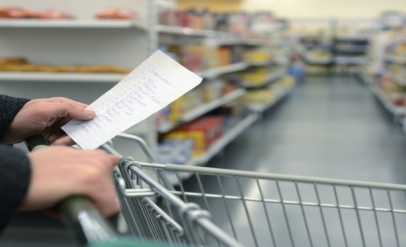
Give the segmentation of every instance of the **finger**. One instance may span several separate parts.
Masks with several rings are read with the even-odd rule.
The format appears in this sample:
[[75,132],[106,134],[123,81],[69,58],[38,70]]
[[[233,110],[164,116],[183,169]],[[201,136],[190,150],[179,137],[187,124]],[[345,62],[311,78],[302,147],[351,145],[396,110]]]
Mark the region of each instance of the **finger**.
[[116,155],[108,154],[104,151],[99,149],[100,150],[87,151],[93,153],[95,158],[97,158],[97,161],[94,163],[101,163],[101,166],[104,168],[108,168],[108,171],[119,163],[119,159]]
[[71,119],[72,118],[61,118],[56,122],[55,122],[48,133],[48,143],[52,143],[63,136],[67,135],[66,134],[61,128],[63,126],[68,123]]
[[90,120],[94,118],[95,116],[95,112],[91,110],[87,110],[82,107],[80,107],[73,103],[68,103],[64,102],[66,103],[54,103],[50,105],[48,110],[52,113],[56,115],[56,117],[70,117],[75,119],[84,120]]
[[65,103],[74,104],[80,107],[86,108],[88,105],[83,103],[72,100],[67,98],[61,97],[54,97],[52,98],[48,98],[47,101],[51,103]]
[[65,136],[61,136],[56,139],[54,139],[56,137],[52,137],[52,138],[54,138],[50,140],[51,137],[49,137],[48,139],[48,143],[53,146],[71,146],[76,144],[74,140],[69,137],[68,135],[63,135]]
[[96,206],[99,210],[102,215],[106,217],[111,216],[120,212],[121,208],[119,202],[117,198],[117,195],[112,183],[108,182],[110,183],[105,183],[107,184],[106,188],[102,190],[103,192],[99,194],[96,200]]

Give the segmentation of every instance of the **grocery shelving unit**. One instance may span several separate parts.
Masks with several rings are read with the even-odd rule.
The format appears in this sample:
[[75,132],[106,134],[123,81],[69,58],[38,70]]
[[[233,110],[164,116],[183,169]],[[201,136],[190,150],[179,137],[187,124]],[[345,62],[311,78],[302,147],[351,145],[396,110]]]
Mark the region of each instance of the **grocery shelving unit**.
[[397,106],[393,104],[381,89],[377,86],[371,86],[370,88],[373,93],[379,100],[385,108],[386,109],[396,118],[397,117],[401,117],[405,115],[406,109],[405,107],[401,106]]
[[145,26],[134,21],[120,20],[52,20],[54,21],[47,20],[17,19],[15,20],[0,20],[0,28],[33,28],[37,29],[44,28],[79,28],[83,29],[96,28],[100,28],[104,29],[109,28],[137,28],[143,30],[147,29]]
[[275,105],[291,92],[291,91],[293,88],[293,86],[286,88],[280,92],[276,95],[274,97],[272,100],[266,103],[261,104],[257,103],[248,104],[248,108],[253,112],[260,113],[262,113],[268,109]]
[[187,163],[187,165],[200,166],[205,164],[216,155],[223,150],[225,146],[226,146],[232,141],[236,138],[245,130],[249,127],[258,119],[258,115],[256,114],[251,114],[241,121],[230,130],[226,132],[226,134],[218,140],[202,155],[194,158]]
[[227,94],[220,98],[212,101],[206,104],[202,105],[197,108],[192,110],[192,111],[185,113],[178,121],[174,122],[166,122],[158,126],[158,131],[161,133],[165,133],[173,129],[181,124],[191,121],[217,108],[231,102],[236,99],[245,94],[246,91],[243,89],[237,89],[232,92]]
[[[197,39],[201,41],[208,40],[213,44],[220,46],[242,45],[251,47],[270,45],[260,39],[246,38],[231,33],[208,30],[196,30],[189,28],[166,26],[157,24],[157,0],[115,0],[114,5],[137,10],[137,16],[135,21],[123,20],[97,20],[93,18],[94,13],[109,7],[113,2],[109,0],[89,0],[85,2],[78,0],[72,0],[67,4],[61,1],[47,1],[33,2],[29,0],[3,0],[1,5],[20,6],[35,9],[56,8],[75,15],[75,19],[69,20],[36,20],[32,19],[12,20],[0,20],[0,55],[5,56],[23,56],[33,61],[58,65],[85,64],[110,64],[123,67],[134,68],[145,60],[156,48],[162,39],[169,36],[175,40],[186,38]],[[96,73],[60,73],[38,72],[0,72],[0,92],[7,94],[30,98],[39,98],[60,96],[87,103],[91,103],[125,77],[125,74]],[[154,152],[157,139],[157,132],[166,133],[180,124],[188,122],[237,99],[245,93],[247,89],[239,88],[232,92],[186,113],[179,121],[156,126],[153,116],[126,131],[131,134],[142,135]],[[254,112],[232,128],[203,155],[191,160],[187,165],[202,165],[206,163],[242,132],[258,119],[258,115]],[[212,80],[229,73],[240,72],[252,66],[269,66],[272,61],[256,62],[241,62],[217,68],[213,68],[195,73],[207,80]],[[272,74],[264,81],[264,85],[285,75],[280,72]]]
[[255,83],[247,82],[243,82],[241,83],[241,87],[248,89],[257,89],[266,86],[272,82],[281,78],[286,74],[285,71],[281,70],[277,70],[277,71],[270,72],[269,74],[262,82],[254,84]]
[[385,61],[393,63],[402,64],[406,64],[406,58],[393,55],[389,54],[385,54],[384,58],[385,60]]
[[3,81],[32,82],[41,82],[64,83],[68,82],[73,83],[82,83],[86,82],[91,83],[107,83],[114,84],[118,82],[126,76],[122,74],[96,73],[52,73],[30,72],[26,72],[22,73],[18,72],[0,72],[0,82]]
[[393,81],[402,86],[406,86],[406,79],[402,78],[399,77],[394,74],[388,70],[385,69],[382,73],[384,75],[391,78]]

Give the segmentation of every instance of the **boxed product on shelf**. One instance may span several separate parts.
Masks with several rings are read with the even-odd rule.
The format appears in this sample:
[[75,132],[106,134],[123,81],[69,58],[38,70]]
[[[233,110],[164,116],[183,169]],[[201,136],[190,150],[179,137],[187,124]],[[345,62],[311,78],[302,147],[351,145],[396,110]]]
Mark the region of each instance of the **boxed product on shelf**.
[[223,118],[210,116],[205,116],[185,124],[170,132],[164,135],[162,139],[165,141],[172,140],[193,140],[193,155],[197,156],[201,155],[206,152],[206,150],[210,148],[213,143],[223,135]]
[[72,65],[62,66],[42,64],[38,64],[30,63],[27,59],[19,57],[5,57],[0,59],[0,71],[15,72],[37,72],[60,73],[68,72],[71,73],[118,73],[127,74],[132,71],[132,69],[115,66],[105,65]]
[[157,144],[157,160],[159,163],[184,164],[188,162],[192,158],[193,154],[193,140],[189,139],[182,140],[180,139],[170,139]]

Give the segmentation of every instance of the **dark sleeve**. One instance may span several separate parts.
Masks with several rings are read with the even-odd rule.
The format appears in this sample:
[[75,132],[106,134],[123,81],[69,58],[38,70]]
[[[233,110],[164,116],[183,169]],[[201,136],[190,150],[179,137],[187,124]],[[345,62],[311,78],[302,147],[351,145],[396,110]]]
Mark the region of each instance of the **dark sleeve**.
[[0,142],[2,141],[10,125],[14,118],[24,105],[29,101],[28,99],[18,98],[8,96],[0,94]]
[[0,145],[0,198],[1,196],[0,205],[0,234],[6,226],[8,221],[13,214],[22,202],[27,192],[30,183],[31,171],[30,161],[27,155],[22,151],[7,145]]

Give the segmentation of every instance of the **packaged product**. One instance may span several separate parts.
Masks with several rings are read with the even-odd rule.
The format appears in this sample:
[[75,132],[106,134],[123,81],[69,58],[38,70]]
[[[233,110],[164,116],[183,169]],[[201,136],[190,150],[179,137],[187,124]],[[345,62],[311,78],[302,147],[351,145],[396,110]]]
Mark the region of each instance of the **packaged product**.
[[135,15],[134,11],[131,10],[126,8],[113,8],[105,10],[104,10],[95,14],[95,17],[98,19],[123,19],[130,20],[135,19]]

